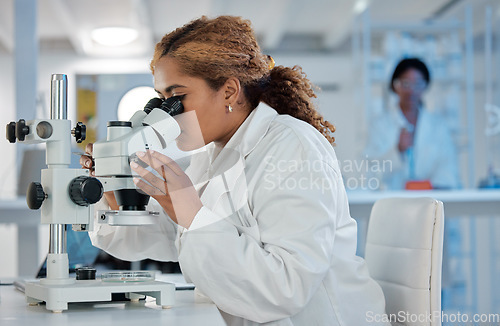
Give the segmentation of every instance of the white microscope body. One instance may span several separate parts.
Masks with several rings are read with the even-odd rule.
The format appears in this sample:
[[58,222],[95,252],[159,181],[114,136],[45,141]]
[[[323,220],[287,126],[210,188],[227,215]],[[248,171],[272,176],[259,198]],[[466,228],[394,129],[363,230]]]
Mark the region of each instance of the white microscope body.
[[129,121],[112,121],[108,122],[107,140],[96,142],[93,146],[93,157],[95,161],[95,175],[103,183],[105,191],[114,191],[115,197],[120,207],[118,211],[98,211],[99,222],[111,225],[139,225],[156,223],[158,212],[144,211],[150,197],[138,191],[134,183],[130,166],[130,161],[142,162],[136,158],[136,152],[151,149],[162,150],[172,145],[172,141],[176,139],[180,133],[179,125],[169,113],[173,115],[182,110],[182,105],[179,100],[172,98],[163,102],[159,99],[153,99],[146,105],[146,109],[137,111]]
[[25,289],[26,299],[29,304],[36,304],[46,301],[46,308],[55,312],[61,312],[68,309],[68,302],[79,302],[111,301],[113,293],[125,293],[128,298],[135,300],[145,296],[156,297],[156,304],[166,308],[172,306],[175,301],[175,284],[150,280],[139,282],[106,282],[96,279],[82,280],[69,277],[69,264],[66,249],[66,225],[70,223],[75,231],[89,231],[93,229],[93,204],[100,200],[104,191],[114,190],[124,201],[131,200],[132,204],[121,202],[120,211],[107,211],[97,212],[101,223],[107,223],[113,225],[136,225],[156,223],[157,213],[144,211],[149,197],[136,191],[129,165],[131,155],[149,148],[162,149],[179,135],[180,129],[175,121],[168,113],[158,108],[150,108],[146,111],[139,111],[127,122],[112,122],[108,129],[108,137],[106,141],[94,143],[94,154],[97,178],[90,177],[87,169],[69,169],[71,150],[71,133],[80,142],[85,139],[85,126],[80,123],[71,130],[71,121],[67,120],[67,76],[62,74],[53,74],[51,84],[51,119],[12,122],[7,125],[7,137],[10,142],[20,141],[29,144],[45,142],[47,169],[42,170],[41,184],[31,182],[27,194],[28,206],[32,209],[41,208],[41,223],[50,225],[49,253],[47,259],[47,278],[34,282],[28,282]]

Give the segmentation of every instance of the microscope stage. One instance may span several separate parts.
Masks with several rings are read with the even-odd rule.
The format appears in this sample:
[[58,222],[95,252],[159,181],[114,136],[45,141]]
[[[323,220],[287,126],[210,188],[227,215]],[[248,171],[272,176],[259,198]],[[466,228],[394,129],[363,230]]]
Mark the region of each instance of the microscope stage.
[[143,211],[130,211],[108,210],[99,210],[97,213],[99,217],[99,224],[106,224],[114,226],[130,226],[147,225],[151,225],[158,224],[159,212]]

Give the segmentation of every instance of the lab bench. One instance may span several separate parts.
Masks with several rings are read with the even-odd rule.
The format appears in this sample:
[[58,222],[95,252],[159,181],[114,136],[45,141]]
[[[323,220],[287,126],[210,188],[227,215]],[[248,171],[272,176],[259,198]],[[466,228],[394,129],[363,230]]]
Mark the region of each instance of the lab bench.
[[212,303],[196,303],[193,290],[176,291],[176,302],[174,306],[168,309],[163,309],[155,304],[154,299],[149,298],[136,302],[73,303],[69,303],[69,309],[59,313],[53,313],[47,310],[43,304],[35,306],[29,306],[26,302],[24,294],[15,289],[12,285],[0,286],[0,326],[25,326],[39,325],[62,326],[86,326],[90,325],[95,326],[118,325],[122,326],[155,325],[193,325],[216,326],[225,324],[216,306]]
[[445,217],[461,216],[465,215],[478,216],[500,215],[500,189],[465,189],[463,190],[426,190],[404,191],[348,191],[347,194],[349,199],[350,213],[353,218],[368,218],[370,214],[373,203],[382,198],[399,197],[430,197],[442,201],[444,204]]

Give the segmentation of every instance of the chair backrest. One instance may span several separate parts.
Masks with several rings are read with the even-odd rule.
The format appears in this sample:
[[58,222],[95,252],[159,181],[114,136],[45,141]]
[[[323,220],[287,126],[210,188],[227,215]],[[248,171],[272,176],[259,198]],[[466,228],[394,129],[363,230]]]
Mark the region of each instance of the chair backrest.
[[444,222],[443,202],[430,198],[385,198],[377,201],[373,206],[370,217],[367,236],[365,258],[371,276],[381,285],[386,301],[386,311],[392,323],[396,325],[422,325],[437,326],[441,325],[441,280]]

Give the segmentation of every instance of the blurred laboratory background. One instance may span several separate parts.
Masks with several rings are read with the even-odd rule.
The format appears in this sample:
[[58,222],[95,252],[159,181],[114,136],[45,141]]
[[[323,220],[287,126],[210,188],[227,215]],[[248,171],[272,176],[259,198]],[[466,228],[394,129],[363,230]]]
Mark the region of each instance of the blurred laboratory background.
[[[354,204],[360,197],[392,190],[380,175],[386,167],[375,164],[366,151],[375,117],[397,104],[397,96],[389,87],[395,66],[402,58],[419,58],[427,65],[432,79],[421,99],[428,110],[439,115],[443,126],[449,130],[456,153],[460,185],[455,191],[469,200],[464,190],[500,188],[500,0],[256,0],[251,1],[203,0],[0,0],[0,76],[1,122],[49,117],[51,73],[68,74],[68,119],[87,124],[87,143],[106,137],[106,121],[128,118],[154,95],[149,65],[155,43],[166,33],[200,16],[237,15],[251,20],[263,52],[272,55],[277,65],[300,66],[316,86],[319,111],[335,126],[336,150],[348,193]],[[446,251],[443,285],[443,310],[469,313],[500,312],[500,216],[478,211],[475,215],[446,214],[447,229],[445,233]],[[47,254],[48,242],[47,228],[39,223],[39,212],[29,212],[23,199],[27,183],[40,178],[40,170],[46,164],[43,145],[14,145],[3,139],[0,147],[0,278],[33,275]],[[352,216],[358,220],[360,237],[358,253],[362,257],[368,216],[357,215],[352,209]],[[78,166],[78,155],[73,155],[73,166]],[[75,145],[75,153],[84,149]]]

